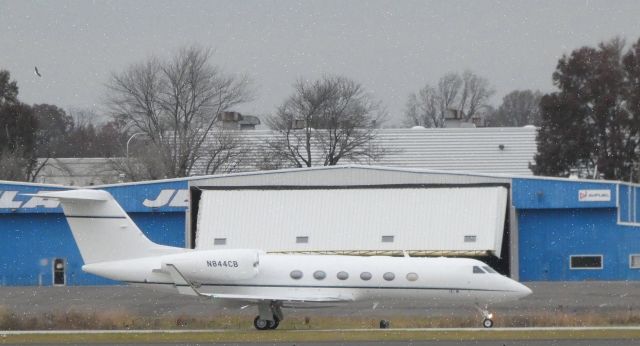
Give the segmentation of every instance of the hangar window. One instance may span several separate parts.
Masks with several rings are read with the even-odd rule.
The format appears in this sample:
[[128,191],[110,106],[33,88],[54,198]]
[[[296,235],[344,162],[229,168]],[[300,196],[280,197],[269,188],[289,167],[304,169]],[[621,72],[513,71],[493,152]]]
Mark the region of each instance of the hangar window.
[[473,266],[473,273],[476,274],[484,274],[485,272],[478,266]]
[[318,270],[319,271],[315,271],[313,275],[315,279],[320,280],[324,280],[322,279],[326,278],[326,273],[324,271]]
[[297,280],[302,278],[303,276],[303,275],[302,271],[298,270],[294,270],[290,273],[290,277]]
[[388,236],[382,236],[381,241],[384,243],[393,243],[394,241],[394,236],[390,235],[386,235]]
[[635,269],[640,269],[640,254],[632,254],[629,259],[630,267],[630,268]]
[[226,243],[227,239],[225,238],[214,238],[214,245],[226,245]]
[[360,274],[360,278],[365,281],[367,281],[371,279],[372,278],[372,274],[369,272],[363,272]]
[[465,235],[464,238],[464,242],[467,243],[472,242],[476,242],[476,238],[477,239],[476,235]]
[[344,280],[348,279],[349,275],[348,273],[344,271],[341,271],[337,273],[337,278],[340,280]]
[[309,242],[309,237],[307,236],[297,236],[296,239],[296,243],[301,244],[305,244]]
[[418,274],[416,273],[411,272],[406,275],[406,279],[409,281],[416,281],[418,278]]
[[602,269],[603,267],[602,263],[603,255],[572,255],[570,258],[570,269]]
[[387,281],[391,281],[395,279],[395,274],[391,272],[387,272],[383,274],[383,278]]

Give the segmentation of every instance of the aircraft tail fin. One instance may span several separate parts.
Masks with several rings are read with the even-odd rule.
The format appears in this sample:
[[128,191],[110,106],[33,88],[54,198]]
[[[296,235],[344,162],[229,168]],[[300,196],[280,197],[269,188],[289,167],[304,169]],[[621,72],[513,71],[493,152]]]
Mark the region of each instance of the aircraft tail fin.
[[61,203],[66,218],[85,264],[145,257],[179,252],[184,249],[156,244],[147,238],[112,196],[104,190],[79,189],[63,191],[39,193],[35,196],[48,199],[58,199]]

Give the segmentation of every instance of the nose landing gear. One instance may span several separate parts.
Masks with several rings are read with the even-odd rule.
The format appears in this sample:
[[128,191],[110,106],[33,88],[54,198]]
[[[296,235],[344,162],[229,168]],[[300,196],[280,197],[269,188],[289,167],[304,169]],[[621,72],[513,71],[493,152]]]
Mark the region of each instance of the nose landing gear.
[[481,306],[476,305],[476,308],[479,310],[483,317],[483,321],[482,323],[484,328],[492,328],[494,324],[493,319],[492,321],[493,315],[493,314],[488,311],[488,307],[486,306],[483,308],[479,307]]
[[485,318],[483,321],[483,326],[486,328],[491,328],[493,326],[493,322],[492,319],[488,318]]

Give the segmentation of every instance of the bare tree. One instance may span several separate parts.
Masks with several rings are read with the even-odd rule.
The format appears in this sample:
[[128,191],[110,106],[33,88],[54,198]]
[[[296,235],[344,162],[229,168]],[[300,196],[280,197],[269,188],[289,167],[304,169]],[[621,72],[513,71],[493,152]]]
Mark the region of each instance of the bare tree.
[[416,93],[410,94],[406,106],[404,123],[408,126],[441,127],[446,127],[445,118],[448,113],[454,111],[462,115],[462,120],[467,121],[486,110],[488,106],[487,102],[493,92],[487,80],[469,71],[465,71],[462,75],[455,73],[448,73],[440,78],[435,88],[428,84]]
[[383,151],[374,144],[375,130],[384,120],[386,114],[380,103],[373,100],[359,83],[340,76],[326,76],[316,81],[299,80],[294,85],[295,92],[277,109],[275,114],[267,119],[267,124],[280,135],[268,143],[274,160],[288,162],[295,167],[310,167],[316,165],[335,165],[344,158],[354,162],[369,158],[374,159],[383,155]]
[[216,128],[212,136],[210,141],[202,152],[201,159],[203,163],[202,174],[226,173],[230,173],[235,171],[244,163],[249,151],[254,149],[246,145],[239,135],[237,131],[227,131],[222,128]]
[[527,125],[541,125],[540,104],[542,95],[539,91],[523,90],[515,90],[503,97],[502,103],[496,111],[490,116],[490,126],[514,126],[519,127]]
[[487,104],[489,97],[495,92],[490,86],[488,80],[475,74],[468,70],[463,72],[462,77],[463,82],[460,99],[458,105],[458,109],[464,116],[465,120],[468,120],[479,114],[479,113]]
[[169,171],[165,166],[164,156],[157,154],[157,146],[151,141],[139,142],[134,151],[133,150],[135,159],[121,158],[123,157],[112,158],[108,161],[113,169],[121,174],[121,180],[126,181],[153,180],[167,178],[165,172]]
[[20,151],[13,151],[3,148],[0,151],[0,179],[4,180],[21,181],[34,181],[34,174],[31,173],[37,169],[33,169],[35,164],[30,158],[25,158],[25,155]]
[[443,122],[440,103],[437,92],[433,87],[427,85],[416,94],[414,93],[410,95],[406,105],[405,120],[406,125],[411,126],[436,127],[442,127]]
[[112,74],[108,84],[108,105],[113,117],[126,123],[131,131],[144,133],[148,139],[154,155],[162,162],[150,165],[155,169],[163,169],[162,177],[182,177],[190,174],[196,162],[209,151],[207,138],[213,134],[218,119],[222,112],[251,99],[248,77],[228,75],[212,63],[212,51],[194,45],[177,51],[173,58],[167,61],[152,58],[142,63],[132,65],[125,72]]

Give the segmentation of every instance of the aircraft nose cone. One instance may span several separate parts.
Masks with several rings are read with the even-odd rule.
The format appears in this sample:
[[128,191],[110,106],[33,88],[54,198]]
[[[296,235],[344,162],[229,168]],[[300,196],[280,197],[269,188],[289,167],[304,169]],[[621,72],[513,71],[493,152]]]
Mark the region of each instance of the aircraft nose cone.
[[517,293],[519,298],[523,298],[532,294],[532,290],[526,286],[518,282],[516,282],[514,281],[516,288],[515,286],[515,290]]

